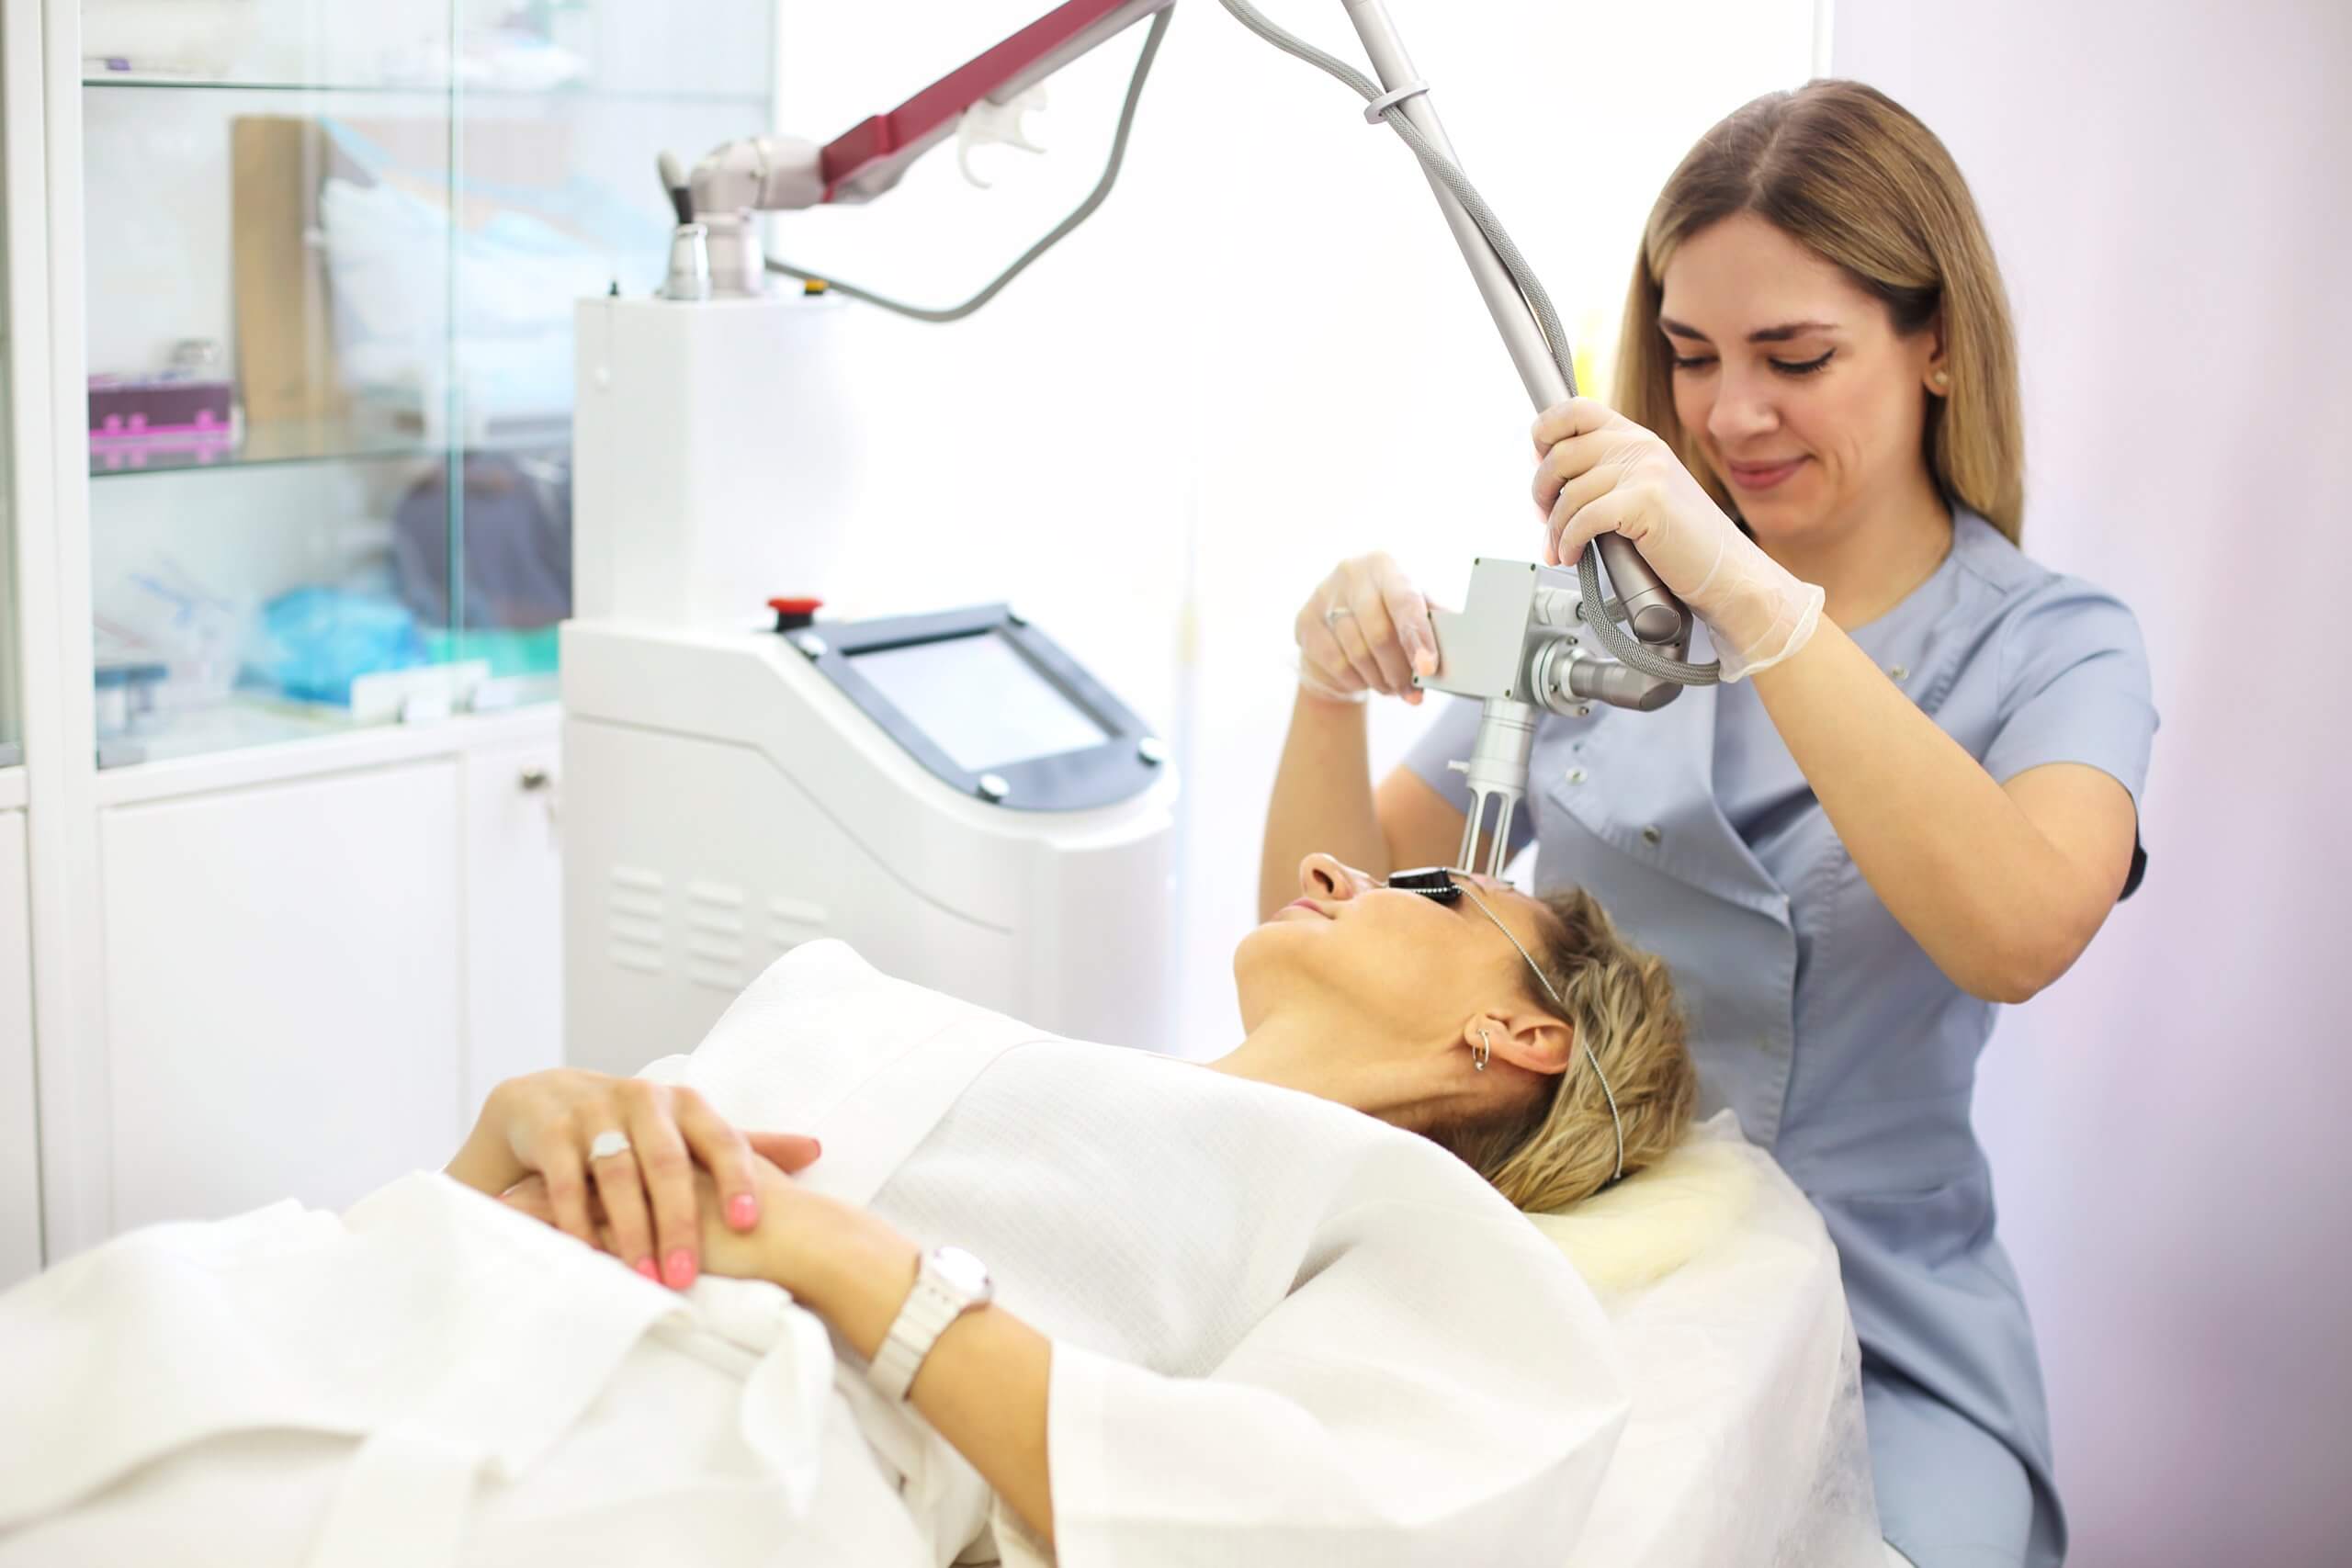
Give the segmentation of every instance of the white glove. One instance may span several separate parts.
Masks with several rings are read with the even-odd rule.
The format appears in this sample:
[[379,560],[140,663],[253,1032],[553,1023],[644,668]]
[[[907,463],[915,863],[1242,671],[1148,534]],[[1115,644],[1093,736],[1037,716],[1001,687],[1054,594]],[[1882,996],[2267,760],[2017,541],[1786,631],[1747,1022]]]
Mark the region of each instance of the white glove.
[[1821,588],[1802,581],[1775,562],[1729,519],[1660,437],[1590,399],[1577,397],[1545,411],[1532,431],[1540,461],[1532,493],[1549,525],[1548,561],[1573,564],[1589,540],[1611,531],[1628,537],[1665,585],[1707,625],[1716,646],[1724,681],[1736,681],[1791,657],[1804,646],[1817,626],[1825,596]]
[[1413,675],[1432,675],[1438,667],[1437,644],[1426,601],[1388,556],[1376,553],[1342,561],[1315,590],[1295,619],[1300,686],[1327,701],[1363,703],[1374,692],[1402,696],[1408,704],[1419,705],[1427,694],[1411,684]]

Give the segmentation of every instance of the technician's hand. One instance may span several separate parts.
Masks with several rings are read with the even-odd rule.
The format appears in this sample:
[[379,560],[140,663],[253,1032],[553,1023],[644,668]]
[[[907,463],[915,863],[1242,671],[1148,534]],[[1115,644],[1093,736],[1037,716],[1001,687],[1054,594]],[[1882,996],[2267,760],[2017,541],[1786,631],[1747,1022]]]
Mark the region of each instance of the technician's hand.
[[1298,614],[1295,626],[1302,688],[1318,697],[1334,702],[1363,702],[1371,691],[1401,697],[1417,705],[1426,694],[1410,683],[1413,674],[1430,675],[1438,668],[1437,644],[1426,600],[1387,555],[1376,553],[1342,561],[1317,587]]
[[609,1250],[645,1276],[683,1289],[702,1267],[703,1238],[695,1190],[697,1167],[710,1175],[726,1224],[738,1233],[752,1231],[762,1215],[754,1168],[763,1158],[788,1172],[806,1168],[820,1153],[815,1140],[792,1134],[741,1133],[714,1112],[693,1089],[571,1069],[555,1069],[505,1081],[493,1089],[466,1145],[447,1169],[451,1178],[495,1197],[531,1176],[543,1179],[548,1221],[587,1245],[598,1246],[599,1212],[614,1244]]
[[1795,580],[1739,529],[1660,437],[1592,399],[1575,397],[1544,411],[1531,431],[1539,461],[1532,492],[1547,524],[1546,563],[1573,565],[1591,539],[1611,531],[1630,539],[1664,584],[1704,621],[1714,637],[1725,678],[1735,680],[1791,656],[1809,637],[1819,615],[1821,590]]

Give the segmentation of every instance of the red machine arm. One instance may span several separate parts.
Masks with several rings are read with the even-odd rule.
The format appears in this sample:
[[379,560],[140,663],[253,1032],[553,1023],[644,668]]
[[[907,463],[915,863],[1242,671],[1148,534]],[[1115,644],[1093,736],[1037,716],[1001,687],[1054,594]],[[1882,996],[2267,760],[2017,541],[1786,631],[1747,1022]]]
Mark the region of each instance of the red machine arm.
[[893,186],[910,164],[955,130],[963,115],[977,102],[1007,102],[1138,20],[1171,6],[1175,0],[1072,0],[932,84],[891,111],[870,118],[823,148],[821,165],[825,202],[854,202],[872,198]]

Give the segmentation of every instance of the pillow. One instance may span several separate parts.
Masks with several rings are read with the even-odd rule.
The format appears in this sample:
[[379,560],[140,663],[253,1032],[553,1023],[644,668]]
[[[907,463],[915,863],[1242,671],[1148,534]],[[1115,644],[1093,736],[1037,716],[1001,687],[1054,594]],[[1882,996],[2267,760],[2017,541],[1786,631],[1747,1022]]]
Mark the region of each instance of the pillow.
[[1559,1211],[1530,1214],[1531,1221],[1563,1251],[1597,1292],[1606,1296],[1642,1289],[1666,1277],[1734,1230],[1747,1213],[1758,1191],[1758,1159],[1768,1157],[1747,1142],[1728,1109],[1693,1126],[1668,1156],[1615,1185]]

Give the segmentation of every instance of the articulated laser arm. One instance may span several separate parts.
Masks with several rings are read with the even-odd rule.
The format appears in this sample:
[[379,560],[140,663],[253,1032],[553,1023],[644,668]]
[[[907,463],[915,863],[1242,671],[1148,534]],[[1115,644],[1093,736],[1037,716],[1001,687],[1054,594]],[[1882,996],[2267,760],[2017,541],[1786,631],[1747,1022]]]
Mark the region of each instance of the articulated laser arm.
[[[728,143],[685,175],[666,153],[661,166],[681,221],[665,292],[678,299],[761,292],[770,269],[805,276],[762,255],[754,213],[868,200],[893,188],[913,159],[978,119],[999,139],[1018,141],[1021,98],[1055,72],[1148,16],[1157,18],[1131,86],[1110,167],[1090,200],[978,297],[954,310],[922,310],[847,288],[842,291],[928,319],[948,321],[973,310],[1094,209],[1114,177],[1137,96],[1173,0],[1070,0],[901,104],[825,145],[770,135]],[[1453,764],[1467,774],[1473,800],[1460,864],[1473,870],[1491,803],[1498,803],[1487,870],[1499,874],[1541,711],[1585,714],[1592,702],[1654,711],[1687,684],[1712,682],[1715,667],[1687,664],[1690,615],[1625,538],[1611,533],[1579,561],[1573,591],[1532,563],[1478,559],[1463,612],[1435,614],[1442,666],[1420,685],[1482,700],[1486,708],[1472,759]],[[1381,0],[1342,0],[1377,73],[1377,82],[1275,27],[1245,0],[1219,0],[1250,31],[1341,80],[1366,101],[1365,120],[1391,128],[1415,152],[1528,394],[1539,412],[1575,394],[1569,346],[1547,295],[1462,170]],[[1603,559],[1619,599],[1605,598],[1598,568]]]
[[[754,213],[869,201],[893,188],[911,163],[979,118],[1001,118],[1006,123],[997,139],[1019,141],[1018,118],[1022,98],[1055,73],[1147,17],[1169,10],[1176,0],[1070,0],[883,114],[873,116],[825,145],[769,134],[726,143],[704,158],[687,177],[667,153],[661,162],[662,177],[680,217],[684,246],[674,248],[668,292],[676,297],[758,293],[764,286],[765,265],[754,225]],[[683,231],[698,225],[706,233],[690,239]],[[697,267],[707,275],[707,286],[696,283]]]

